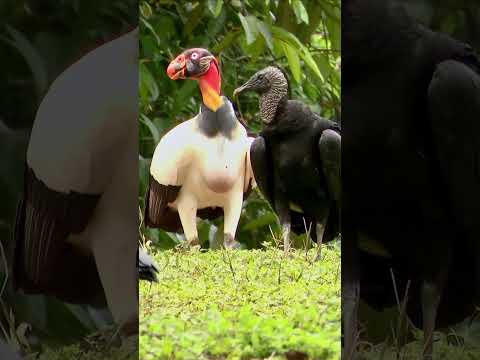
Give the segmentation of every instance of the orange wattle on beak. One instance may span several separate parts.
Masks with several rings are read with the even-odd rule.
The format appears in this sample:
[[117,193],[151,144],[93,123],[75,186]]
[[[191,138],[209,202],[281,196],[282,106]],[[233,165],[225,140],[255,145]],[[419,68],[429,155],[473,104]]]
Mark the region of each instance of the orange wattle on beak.
[[180,78],[185,78],[186,62],[185,56],[183,55],[179,55],[176,59],[171,62],[167,68],[167,74],[172,80],[176,80]]

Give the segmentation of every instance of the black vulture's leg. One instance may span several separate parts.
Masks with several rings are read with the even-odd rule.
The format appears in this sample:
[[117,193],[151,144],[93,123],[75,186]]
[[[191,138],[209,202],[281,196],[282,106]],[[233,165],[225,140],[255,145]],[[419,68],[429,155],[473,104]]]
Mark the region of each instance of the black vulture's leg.
[[321,251],[323,238],[323,234],[325,227],[323,227],[327,224],[321,223],[316,223],[315,226],[315,230],[317,241],[317,253],[315,261],[317,261],[321,260]]
[[325,230],[326,228],[329,215],[330,209],[328,209],[324,217],[320,218],[323,220],[315,222],[315,227],[314,231],[317,241],[316,240],[317,246],[317,255],[315,261],[317,261],[321,260],[321,254],[323,239],[323,235],[325,234]]
[[276,203],[276,208],[279,218],[282,231],[282,236],[284,252],[288,253],[290,249],[290,243],[291,221],[289,207],[283,201],[279,199]]
[[318,221],[314,220],[310,223],[311,228],[310,229],[310,237],[313,242],[317,244],[318,243],[317,232],[315,230],[317,226],[317,222]]
[[447,253],[442,258],[443,261],[437,263],[441,266],[438,267],[439,271],[426,278],[423,282],[421,290],[422,311],[423,319],[424,342],[423,359],[428,360],[432,359],[433,349],[433,338],[438,308],[447,279],[449,264],[449,257]]
[[342,309],[343,325],[344,341],[342,355],[342,360],[352,360],[357,358],[356,347],[358,337],[357,322],[358,310],[360,295],[360,267],[358,259],[358,251],[355,231],[345,231],[342,240]]
[[440,300],[441,292],[437,284],[430,282],[425,281],[422,286],[422,302],[423,322],[424,338],[424,342],[423,359],[432,359],[433,345],[433,335],[438,307]]
[[[317,253],[314,261],[320,261],[321,249],[318,242],[318,238],[319,238],[317,229],[320,226],[318,221],[315,218],[311,223],[310,232],[310,236],[312,241],[316,244],[317,244]],[[322,239],[320,236],[320,243]],[[320,235],[322,235],[321,232]]]

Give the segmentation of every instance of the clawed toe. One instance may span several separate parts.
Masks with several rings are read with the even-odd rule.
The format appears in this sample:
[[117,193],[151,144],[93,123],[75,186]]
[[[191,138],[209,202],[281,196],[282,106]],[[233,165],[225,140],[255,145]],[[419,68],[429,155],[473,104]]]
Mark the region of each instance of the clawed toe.
[[241,244],[237,241],[229,234],[225,234],[224,239],[224,247],[227,249],[239,249],[241,246]]

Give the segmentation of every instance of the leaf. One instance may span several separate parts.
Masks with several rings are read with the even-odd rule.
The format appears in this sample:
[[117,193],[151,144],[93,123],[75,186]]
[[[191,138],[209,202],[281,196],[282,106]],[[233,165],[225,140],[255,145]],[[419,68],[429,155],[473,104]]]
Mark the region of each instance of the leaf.
[[242,231],[254,230],[274,223],[278,220],[275,214],[271,212],[266,212],[265,214],[259,217],[242,227]]
[[329,3],[325,3],[323,9],[326,15],[327,15],[325,19],[325,24],[327,28],[328,34],[328,38],[333,49],[340,50],[341,48],[341,12],[339,8],[334,6],[334,5]]
[[18,326],[16,330],[16,334],[18,341],[23,347],[28,349],[30,345],[27,338],[27,334],[31,329],[31,325],[23,322]]
[[255,41],[258,35],[258,31],[255,17],[251,16],[244,17],[240,12],[238,15],[245,32],[247,44],[250,45]]
[[223,0],[208,0],[207,6],[210,11],[214,16],[216,18],[220,15],[223,5]]
[[144,64],[140,64],[140,94],[144,101],[156,101],[159,95],[159,90],[156,82],[153,76],[149,70]]
[[321,54],[314,57],[319,68],[324,78],[328,78],[332,72],[333,70],[331,65],[329,61],[329,58],[327,54]]
[[333,49],[340,50],[341,48],[341,28],[340,23],[331,18],[327,18],[326,23],[327,28],[330,42]]
[[247,47],[247,51],[250,57],[251,56],[255,60],[262,56],[264,52],[265,48],[265,40],[261,37],[257,37],[256,41],[252,44]]
[[151,234],[155,233],[158,234],[154,237],[158,238],[158,242],[156,244],[158,249],[168,249],[174,247],[179,243],[178,239],[171,236],[166,232],[162,230],[158,229],[149,229],[151,228],[147,229],[147,233]]
[[152,9],[149,3],[144,1],[140,4],[140,12],[142,17],[147,18],[151,17],[153,13]]
[[293,0],[293,9],[297,20],[297,24],[299,24],[302,22],[306,23],[304,24],[309,24],[309,18],[308,13],[301,0]]
[[140,18],[140,19],[143,24],[152,34],[155,38],[157,42],[157,45],[160,45],[160,39],[158,35],[153,27],[148,21],[143,18]]
[[301,50],[304,46],[298,39],[297,37],[288,31],[283,29],[283,28],[275,26],[271,26],[271,31],[274,37],[278,39],[288,43],[294,48],[298,50]]
[[150,132],[151,133],[155,143],[156,145],[160,140],[160,135],[158,130],[154,124],[146,115],[142,114],[141,114],[140,118],[141,122],[147,126],[149,128]]
[[324,81],[324,78],[318,67],[318,66],[310,52],[306,47],[303,47],[303,49],[300,55],[310,69],[319,77],[322,82]]
[[142,198],[144,197],[147,190],[149,180],[150,168],[150,159],[146,159],[139,154],[139,161],[138,159],[139,167],[138,165],[139,173],[139,184],[140,188],[139,190],[139,194]]
[[272,34],[268,26],[265,22],[258,20],[257,21],[257,28],[264,38],[268,47],[272,52],[273,50],[273,39]]
[[11,36],[13,40],[3,37],[2,38],[5,42],[17,49],[21,53],[28,65],[33,75],[37,92],[39,98],[43,95],[47,88],[48,82],[47,70],[43,60],[39,53],[31,42],[20,32],[8,25],[6,25],[6,29]]
[[298,54],[293,47],[286,43],[282,43],[281,45],[286,56],[290,67],[290,69],[296,82],[299,83],[301,80],[301,73],[300,62]]
[[[183,27],[184,29],[184,33],[188,35],[192,34],[198,25],[202,22],[203,18],[204,10],[203,6],[197,5],[199,6],[194,7],[191,13],[186,14],[185,19],[185,23]],[[177,9],[182,9],[183,7],[179,5],[178,5]]]
[[229,47],[232,42],[234,41],[239,34],[239,31],[232,31],[227,34],[222,40],[219,44],[215,45],[212,49],[213,53],[217,54],[221,52],[225,49]]
[[307,47],[306,47],[300,42],[296,36],[289,32],[281,28],[272,25],[272,34],[277,38],[282,41],[287,43],[296,50],[300,52],[300,56],[304,61],[307,66],[323,81],[325,81],[315,61]]

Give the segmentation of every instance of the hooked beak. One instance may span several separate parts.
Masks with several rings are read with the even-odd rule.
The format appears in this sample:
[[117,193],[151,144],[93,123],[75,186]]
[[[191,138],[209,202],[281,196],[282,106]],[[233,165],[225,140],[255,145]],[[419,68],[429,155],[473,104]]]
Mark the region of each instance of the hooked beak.
[[174,60],[170,63],[167,69],[167,74],[172,80],[176,80],[180,78],[184,79],[186,74],[185,75],[186,67],[186,59],[184,55],[182,55],[184,54],[180,55]]
[[255,77],[251,77],[242,85],[234,90],[233,95],[235,97],[242,92],[249,91],[255,91],[257,90],[256,79]]
[[248,84],[249,86],[248,82],[243,85],[239,87],[234,90],[233,95],[234,99],[236,97],[242,92],[248,89],[249,88]]

